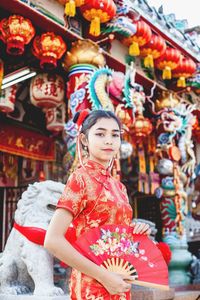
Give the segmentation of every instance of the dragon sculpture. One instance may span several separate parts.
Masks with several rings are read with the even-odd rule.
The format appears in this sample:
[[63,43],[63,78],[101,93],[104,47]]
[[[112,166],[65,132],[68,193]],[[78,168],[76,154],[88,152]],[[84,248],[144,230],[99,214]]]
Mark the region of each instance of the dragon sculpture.
[[132,23],[132,22],[128,17],[124,16],[119,16],[117,17],[112,19],[112,21],[108,22],[106,25],[105,29],[102,30],[103,35],[104,34],[113,33],[117,33],[125,37],[129,37],[135,34],[136,32],[136,25]]
[[164,147],[168,144],[168,145],[172,144],[174,138],[178,137],[177,140],[178,140],[177,144],[181,154],[181,170],[191,176],[194,174],[195,165],[196,161],[195,156],[193,149],[194,146],[192,140],[192,125],[194,121],[194,117],[191,112],[195,109],[195,105],[187,105],[183,103],[179,103],[177,106],[172,109],[165,110],[161,113],[160,118],[158,122],[157,129],[161,125],[163,126],[165,133],[160,134],[158,141],[159,146]]
[[86,88],[88,89],[89,97],[89,101],[91,102],[92,108],[93,109],[95,110],[103,108],[103,109],[108,110],[114,111],[114,108],[112,103],[107,92],[107,86],[112,76],[113,72],[112,70],[106,67],[104,67],[98,69],[91,74],[90,79]]

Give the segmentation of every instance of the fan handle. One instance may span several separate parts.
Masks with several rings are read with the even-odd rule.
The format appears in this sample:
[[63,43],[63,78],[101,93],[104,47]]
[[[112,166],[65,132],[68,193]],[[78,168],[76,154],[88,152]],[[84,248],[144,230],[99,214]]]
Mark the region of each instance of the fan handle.
[[137,280],[131,280],[133,281],[126,280],[127,282],[135,285],[147,287],[160,289],[161,290],[169,291],[170,289],[170,287],[166,285],[157,284],[148,282],[142,281],[135,279]]

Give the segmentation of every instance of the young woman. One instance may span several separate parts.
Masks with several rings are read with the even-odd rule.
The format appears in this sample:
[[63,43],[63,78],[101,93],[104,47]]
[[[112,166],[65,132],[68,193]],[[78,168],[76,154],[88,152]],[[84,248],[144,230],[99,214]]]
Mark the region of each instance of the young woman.
[[[112,161],[119,151],[121,140],[121,124],[117,117],[110,111],[98,110],[90,112],[84,110],[80,114],[77,122],[80,126],[78,141],[78,145],[88,151],[88,160],[84,165],[79,151],[80,162],[82,166],[77,169],[69,178],[64,191],[58,202],[57,208],[47,232],[44,246],[55,256],[73,268],[72,270],[70,286],[70,294],[72,300],[79,299],[83,300],[86,299],[103,300],[112,299],[130,299],[130,293],[131,285],[127,282],[133,279],[131,276],[126,276],[111,272],[93,263],[78,252],[65,238],[65,233],[72,222],[75,230],[76,238],[93,228],[107,224],[122,224],[131,225],[132,215],[132,210],[127,195],[125,186],[110,175],[110,167]],[[149,225],[141,223],[132,224],[133,228],[133,233],[139,233],[150,234]]]

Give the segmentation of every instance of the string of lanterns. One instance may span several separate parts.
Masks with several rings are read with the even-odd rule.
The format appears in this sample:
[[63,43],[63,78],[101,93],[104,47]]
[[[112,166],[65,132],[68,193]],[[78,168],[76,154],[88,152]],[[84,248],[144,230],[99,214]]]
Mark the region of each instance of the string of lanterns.
[[[144,61],[144,66],[147,68],[156,68],[162,71],[162,76],[163,80],[170,80],[173,78],[178,78],[177,84],[178,88],[187,86],[186,79],[193,76],[196,71],[196,63],[191,59],[183,56],[180,51],[174,48],[167,46],[165,40],[160,36],[153,33],[149,25],[140,20],[137,21],[133,20],[132,23],[136,28],[136,32],[130,36],[122,39],[121,42],[125,45],[129,47],[129,54],[132,56],[140,56]],[[0,21],[0,38],[6,45],[6,50],[9,55],[23,55],[25,47],[33,38],[32,49],[33,55],[37,57],[40,61],[40,67],[43,69],[52,69],[57,67],[57,61],[61,59],[67,49],[66,43],[63,41],[62,37],[52,32],[47,32],[35,37],[35,30],[30,20],[19,15],[13,15]],[[83,14],[84,18],[91,22],[90,29],[90,35],[98,36],[101,32],[100,27],[100,23],[106,23],[116,17],[116,5],[112,0],[90,1],[59,0],[62,4],[71,5],[75,5],[80,8],[80,12]]]
[[[6,46],[6,50],[9,55],[23,55],[26,46],[32,41],[32,54],[39,60],[41,69],[45,71],[56,69],[59,60],[65,55],[63,64],[68,73],[68,63],[72,58],[74,50],[76,54],[84,43],[77,41],[75,48],[72,43],[71,52],[67,51],[67,45],[61,36],[57,35],[53,32],[48,32],[35,36],[35,30],[30,20],[18,15],[13,15],[0,21],[0,38]],[[122,43],[129,47],[129,54],[133,56],[140,56],[144,61],[145,68],[156,68],[162,71],[162,76],[164,80],[171,80],[171,78],[177,78],[177,87],[187,87],[186,79],[192,76],[196,70],[196,63],[191,59],[183,56],[180,51],[171,47],[167,46],[165,40],[160,36],[152,32],[150,26],[143,21],[139,20],[133,20],[132,23],[136,29],[135,33],[128,37],[122,38]],[[64,95],[64,86],[63,79],[56,74],[54,78],[46,73],[37,75],[32,81],[31,86],[32,91],[31,98],[33,105],[39,106],[47,113],[48,108],[48,120],[52,119],[49,116],[56,113],[56,108],[60,109],[58,115],[63,115],[65,110],[62,105],[65,99],[63,95],[59,97],[55,96],[55,90],[60,89]],[[117,9],[113,0],[89,1],[83,1],[61,0],[62,4],[66,5],[68,11],[68,15],[71,15],[70,9],[72,9],[74,15],[74,6],[79,7],[79,11],[87,21],[91,22],[90,27],[90,35],[98,36],[101,32],[100,27],[100,23],[106,23],[113,19],[116,15]],[[140,125],[143,124],[142,128],[146,127],[151,131],[149,121],[144,118],[142,114],[136,117],[135,129],[138,128],[140,135]],[[93,71],[96,65],[101,67],[105,65],[105,61],[98,62],[100,56],[95,54],[95,58],[91,55]],[[13,105],[9,104],[7,109],[3,103],[3,95],[1,95],[0,111],[13,111]],[[73,66],[70,75],[76,71]],[[3,69],[3,63],[1,60],[1,74]],[[37,97],[33,94],[37,88]],[[98,46],[94,43],[93,48]],[[86,56],[90,55],[85,51]],[[147,123],[144,127],[145,122]]]

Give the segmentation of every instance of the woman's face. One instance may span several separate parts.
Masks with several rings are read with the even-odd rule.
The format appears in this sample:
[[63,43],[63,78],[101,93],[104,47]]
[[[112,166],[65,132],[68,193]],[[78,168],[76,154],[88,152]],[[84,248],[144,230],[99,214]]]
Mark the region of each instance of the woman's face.
[[89,153],[89,159],[90,159],[99,163],[100,163],[106,167],[108,167],[109,164],[111,159],[118,153],[120,146],[121,142],[120,135],[120,130],[118,124],[114,119],[110,118],[110,119],[106,118],[102,118],[97,121],[95,125],[94,125],[89,129],[88,136],[86,143]]

